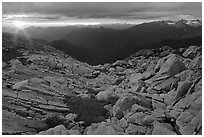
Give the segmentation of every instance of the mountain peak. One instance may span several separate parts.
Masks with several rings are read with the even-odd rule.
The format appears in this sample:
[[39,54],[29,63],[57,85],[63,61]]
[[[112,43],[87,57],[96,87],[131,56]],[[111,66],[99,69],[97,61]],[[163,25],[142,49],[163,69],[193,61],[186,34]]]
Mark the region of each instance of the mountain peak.
[[180,27],[188,25],[188,26],[197,27],[202,25],[202,24],[201,20],[197,19],[190,20],[182,19],[180,20],[175,21],[169,20],[164,20],[160,22],[170,25],[175,25],[176,27]]

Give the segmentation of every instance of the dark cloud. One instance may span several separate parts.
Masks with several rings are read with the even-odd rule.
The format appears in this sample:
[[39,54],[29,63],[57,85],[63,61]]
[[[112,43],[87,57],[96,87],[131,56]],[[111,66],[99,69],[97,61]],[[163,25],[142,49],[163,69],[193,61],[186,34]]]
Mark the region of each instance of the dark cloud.
[[6,3],[4,1],[3,6],[3,14],[22,13],[26,13],[49,14],[59,15],[68,17],[89,18],[125,18],[123,19],[132,18],[141,18],[146,19],[159,18],[163,17],[176,15],[185,14],[193,16],[200,18],[202,17],[202,3],[194,2],[196,3],[183,3],[179,2],[173,3],[165,3],[167,2],[161,3],[156,2],[152,3],[143,3],[139,2],[129,3],[106,3],[90,2],[82,3],[84,2],[78,3],[80,2],[74,3],[63,3],[65,2],[55,3],[52,2],[48,3],[40,3],[42,2],[36,3],[10,3],[12,2]]

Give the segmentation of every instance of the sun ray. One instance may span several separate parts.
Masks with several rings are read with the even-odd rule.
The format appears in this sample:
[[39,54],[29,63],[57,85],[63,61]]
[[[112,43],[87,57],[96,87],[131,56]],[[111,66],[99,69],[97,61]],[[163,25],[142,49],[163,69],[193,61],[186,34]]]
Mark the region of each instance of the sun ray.
[[16,29],[15,30],[15,37],[14,41],[16,44],[19,38],[20,36],[21,38],[21,36],[26,38],[26,40],[28,40],[32,45],[33,43],[31,39],[30,39],[29,35],[26,31],[25,29],[27,24],[26,22],[18,20],[14,21],[13,20],[13,25],[14,25]]
[[13,23],[17,29],[22,29],[26,26],[26,22],[22,21],[14,21]]

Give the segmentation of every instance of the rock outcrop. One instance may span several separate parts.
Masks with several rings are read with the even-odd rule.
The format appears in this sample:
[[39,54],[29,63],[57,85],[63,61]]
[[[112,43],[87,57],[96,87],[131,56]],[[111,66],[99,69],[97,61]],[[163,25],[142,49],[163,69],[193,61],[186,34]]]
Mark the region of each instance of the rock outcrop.
[[[141,50],[127,58],[123,60],[119,60],[112,64],[108,64],[93,66],[80,62],[57,50],[45,46],[43,50],[27,46],[27,48],[21,48],[17,49],[21,56],[19,59],[15,59],[7,63],[3,63],[2,78],[2,134],[28,134],[51,135],[181,135],[202,135],[202,58],[201,47],[193,46],[188,48],[174,49],[167,47],[156,49]],[[22,40],[16,45],[26,45]]]

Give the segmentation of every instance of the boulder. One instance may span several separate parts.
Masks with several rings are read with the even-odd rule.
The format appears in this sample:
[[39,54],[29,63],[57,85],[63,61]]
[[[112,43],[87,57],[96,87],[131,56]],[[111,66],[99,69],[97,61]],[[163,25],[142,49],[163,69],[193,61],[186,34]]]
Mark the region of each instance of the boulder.
[[145,112],[149,110],[149,109],[144,107],[137,104],[133,104],[130,110],[130,112],[134,113],[137,112]]
[[183,127],[178,130],[180,131],[182,135],[193,135],[195,128],[195,126],[190,123],[188,123]]
[[165,117],[165,110],[160,108],[156,108],[158,109],[155,109],[152,113],[153,116],[158,118]]
[[166,62],[162,65],[158,73],[162,75],[163,74],[168,74],[169,76],[173,76],[187,69],[186,68],[186,67],[179,58],[176,54],[171,54],[167,57],[169,57]]
[[141,125],[144,126],[149,126],[153,124],[151,123],[155,122],[153,121],[157,119],[152,115],[146,115],[141,122]]
[[99,71],[95,71],[91,74],[97,77],[99,75],[100,75],[101,72]]
[[109,105],[105,105],[104,108],[105,109],[110,112],[111,112],[113,108],[111,104],[107,104]]
[[144,135],[146,133],[147,129],[148,128],[139,125],[135,125],[130,123],[128,127],[125,132],[126,135]]
[[[193,116],[190,112],[186,111],[182,113],[181,113],[179,117],[177,118],[177,122],[180,121],[180,123],[184,123],[182,124],[187,123],[188,123],[192,120]],[[177,125],[179,126],[178,123]]]
[[64,80],[66,79],[62,77],[57,79],[56,78],[56,82],[58,82],[60,84],[64,84],[66,80]]
[[113,90],[105,90],[107,91],[102,91],[97,94],[96,96],[97,100],[102,101],[108,101],[112,96],[113,98],[114,92]]
[[124,118],[121,119],[119,125],[120,123],[120,127],[125,128],[126,128],[128,124],[126,119]]
[[127,120],[129,123],[132,123],[141,125],[142,123],[143,118],[147,115],[142,112],[137,112],[139,113],[135,113],[129,116]]
[[152,135],[178,135],[176,133],[164,127],[160,124],[157,122],[158,123],[154,124],[154,128],[152,132]]
[[164,51],[160,53],[160,56],[163,57],[167,56],[171,53],[168,51]]
[[171,89],[171,88],[173,84],[176,84],[179,80],[179,78],[175,78],[171,77],[167,79],[160,82],[161,83],[155,84],[157,85],[153,88],[159,90],[163,90],[167,92],[168,92],[173,89]]
[[103,122],[104,123],[97,124],[93,124],[89,127],[87,129],[86,135],[117,135],[118,134],[115,130],[114,128],[107,124]]
[[116,71],[118,72],[122,72],[126,69],[125,68],[118,66],[116,66]]
[[150,71],[146,71],[141,75],[143,75],[143,79],[147,79],[148,78],[152,75],[154,74]]
[[110,66],[110,64],[106,63],[102,66],[102,70],[108,70]]
[[80,130],[69,130],[67,131],[69,135],[80,135],[82,134],[78,131]]
[[172,51],[174,50],[170,47],[168,46],[164,46],[159,49],[162,51]]
[[30,83],[35,84],[39,84],[44,81],[42,80],[44,79],[37,78],[33,78],[29,80]]
[[189,65],[189,69],[198,68],[202,68],[202,56],[197,56],[199,57],[196,57],[191,61]]
[[75,118],[77,118],[77,114],[76,114],[71,113],[67,114],[65,118],[70,121],[74,121]]
[[12,71],[13,69],[17,69],[18,67],[22,66],[21,60],[20,62],[18,59],[14,59],[16,60],[11,60],[10,63]]
[[195,54],[197,50],[197,46],[190,46],[183,54],[184,57],[189,57],[189,55],[194,53]]
[[120,97],[118,101],[116,103],[113,108],[113,114],[116,118],[121,119],[126,111],[129,110],[134,103],[134,98],[130,96],[123,96],[121,97]]
[[160,94],[161,97],[164,98],[164,102],[168,105],[170,105],[173,101],[177,93],[176,94],[175,90],[172,90],[170,91],[166,94]]
[[14,84],[16,85],[13,85],[13,90],[21,90],[22,87],[28,84],[28,80],[23,80],[25,81],[21,81]]
[[125,114],[129,111],[130,111],[131,108],[133,104],[137,104],[143,107],[145,107],[149,109],[151,109],[152,105],[151,107],[151,101],[148,100],[144,97],[139,95],[135,96],[131,95],[123,95],[125,96],[121,96],[114,106],[113,109],[113,114],[116,118],[121,119],[124,115]]
[[181,82],[179,82],[178,87],[176,93],[177,91],[177,94],[175,98],[173,99],[176,100],[183,97],[186,93],[187,95],[187,93],[189,89],[193,83],[194,82],[183,81]]
[[175,75],[175,77],[177,77],[181,80],[179,81],[184,81],[190,76],[194,74],[194,71],[190,70],[187,70],[183,71]]
[[69,135],[69,134],[68,130],[63,126],[65,125],[59,125],[53,128],[51,128],[46,131],[42,131],[37,135]]
[[115,68],[111,67],[109,69],[110,72],[114,72],[115,70]]
[[134,86],[131,88],[132,93],[133,92],[137,92],[138,93],[142,91],[144,87],[140,84],[138,84]]
[[121,66],[127,63],[122,60],[117,60],[116,62],[112,64],[115,68],[117,66]]
[[131,85],[132,84],[138,83],[138,81],[144,77],[143,74],[139,73],[137,73],[132,75],[131,75],[129,79]]
[[154,70],[156,71],[154,72],[157,72],[165,62],[163,57],[162,59],[161,57],[161,60],[160,58],[156,65]]
[[186,67],[190,67],[189,66],[192,61],[191,59],[187,58],[186,59],[185,58],[183,62]]

